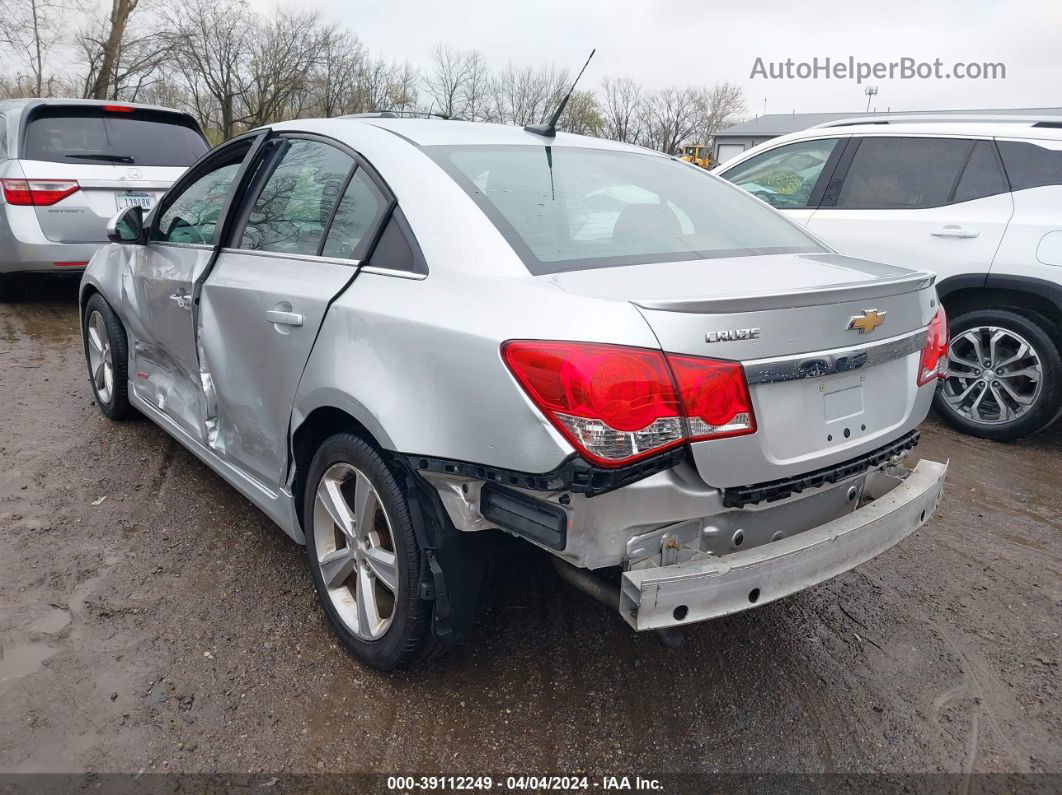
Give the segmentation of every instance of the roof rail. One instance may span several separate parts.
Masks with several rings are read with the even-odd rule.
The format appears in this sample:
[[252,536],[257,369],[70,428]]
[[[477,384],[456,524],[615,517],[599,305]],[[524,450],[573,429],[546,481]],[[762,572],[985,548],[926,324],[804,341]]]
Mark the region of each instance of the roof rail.
[[453,117],[443,114],[430,111],[412,110],[382,110],[378,111],[347,114],[336,117],[337,118],[351,119],[360,118],[399,118],[405,116],[428,118],[437,118],[445,120],[463,120],[458,117]]
[[891,114],[882,114],[857,116],[821,123],[809,129],[827,128],[843,126],[907,123],[975,122],[980,123],[1022,123],[1047,127],[1062,123],[1062,115],[987,114],[969,114],[965,113],[945,114]]

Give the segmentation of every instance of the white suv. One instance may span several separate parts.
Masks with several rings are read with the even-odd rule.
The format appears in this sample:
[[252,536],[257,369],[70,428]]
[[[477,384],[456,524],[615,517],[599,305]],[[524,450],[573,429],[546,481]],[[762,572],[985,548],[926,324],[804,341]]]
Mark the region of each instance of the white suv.
[[827,124],[771,140],[729,161],[715,172],[781,210],[845,254],[937,272],[937,288],[949,316],[952,338],[947,376],[936,397],[938,412],[952,425],[971,434],[997,440],[1013,439],[1044,429],[1062,413],[1062,127],[1062,119],[904,117],[895,121],[871,117]]

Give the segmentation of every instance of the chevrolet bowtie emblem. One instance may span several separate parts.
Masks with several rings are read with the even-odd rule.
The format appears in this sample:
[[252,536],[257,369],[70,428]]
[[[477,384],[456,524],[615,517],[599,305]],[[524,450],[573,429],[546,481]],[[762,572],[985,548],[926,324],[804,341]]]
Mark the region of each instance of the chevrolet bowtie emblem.
[[885,322],[887,312],[880,312],[874,308],[869,310],[863,310],[862,315],[852,316],[847,324],[847,330],[858,330],[860,334],[868,333],[872,332]]

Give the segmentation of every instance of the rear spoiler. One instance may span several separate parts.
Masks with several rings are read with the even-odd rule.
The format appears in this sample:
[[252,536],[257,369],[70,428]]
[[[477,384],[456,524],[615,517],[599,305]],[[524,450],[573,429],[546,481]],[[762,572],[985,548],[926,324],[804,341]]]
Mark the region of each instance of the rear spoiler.
[[646,309],[698,314],[716,314],[781,309],[822,305],[855,300],[880,298],[923,290],[933,285],[937,276],[931,272],[913,271],[905,275],[868,281],[824,286],[795,291],[747,293],[699,298],[682,298],[633,301],[636,306]]

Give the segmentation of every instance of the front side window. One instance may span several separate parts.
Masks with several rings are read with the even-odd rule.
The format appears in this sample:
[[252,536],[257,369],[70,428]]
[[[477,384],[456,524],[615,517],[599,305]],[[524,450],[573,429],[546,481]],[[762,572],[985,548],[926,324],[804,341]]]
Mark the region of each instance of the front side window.
[[867,137],[860,142],[839,194],[836,207],[853,209],[917,209],[944,205],[948,203],[973,146],[973,141],[961,139],[917,137]]
[[238,160],[220,166],[197,179],[185,188],[167,207],[160,217],[151,239],[160,242],[202,245],[215,245],[218,220],[242,161]]
[[823,251],[821,245],[778,213],[703,171],[669,157],[638,152],[530,145],[428,146],[424,150],[467,192],[509,242],[531,272],[536,275],[589,268],[772,253],[806,253]]
[[775,207],[787,209],[808,207],[812,193],[831,155],[838,146],[841,139],[833,138],[798,142],[786,145],[754,157],[726,171],[722,176],[747,191]]
[[279,161],[264,185],[251,210],[239,243],[241,249],[308,255],[318,255],[322,237],[354,163],[353,158],[335,147],[319,141],[297,139],[285,142],[278,155]]

